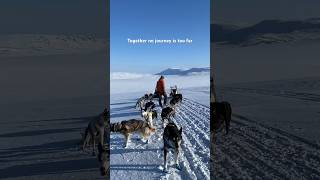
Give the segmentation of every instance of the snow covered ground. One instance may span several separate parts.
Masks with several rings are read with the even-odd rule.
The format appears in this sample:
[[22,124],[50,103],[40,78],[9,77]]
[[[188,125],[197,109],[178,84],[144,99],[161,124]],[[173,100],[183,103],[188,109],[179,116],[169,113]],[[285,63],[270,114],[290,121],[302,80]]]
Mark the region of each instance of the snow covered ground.
[[301,41],[303,42],[271,45],[261,45],[249,47],[217,48],[214,55],[216,59],[214,69],[216,76],[216,92],[218,101],[229,101],[233,109],[230,134],[226,137],[222,132],[218,133],[217,139],[213,144],[213,159],[211,177],[217,179],[320,179],[320,173],[320,123],[319,118],[320,100],[320,81],[318,51],[319,42]]
[[34,56],[26,57],[13,57],[1,58],[0,63],[0,142],[0,179],[103,179],[100,175],[98,162],[96,157],[92,156],[90,152],[83,152],[79,149],[80,133],[87,125],[90,120],[103,111],[106,101],[106,63],[104,53],[81,53],[83,54],[63,55]]
[[[111,179],[209,179],[210,175],[209,169],[210,149],[210,132],[209,125],[210,121],[209,96],[209,75],[203,75],[199,76],[166,76],[167,87],[177,84],[181,88],[180,92],[184,95],[183,103],[179,107],[177,111],[177,115],[174,120],[178,126],[183,128],[183,137],[182,152],[180,158],[181,172],[173,167],[173,154],[168,155],[171,162],[169,165],[169,173],[162,172],[163,166],[163,145],[162,136],[163,130],[161,120],[157,118],[156,123],[157,129],[155,134],[151,136],[149,143],[145,144],[140,140],[138,135],[132,136],[132,141],[126,149],[123,147],[125,142],[123,136],[116,133],[112,133],[110,139],[110,147],[111,151],[110,162],[110,167]],[[135,107],[136,99],[147,93],[153,92],[157,77],[148,76],[142,79],[126,80],[111,80],[111,92],[119,92],[111,94],[111,122],[116,122],[133,118],[141,119],[140,113]],[[157,107],[159,116],[162,108]]]
[[223,86],[217,90],[220,99],[228,100],[232,104],[233,110],[233,115],[231,123],[231,130],[228,136],[220,134],[214,143],[213,154],[213,170],[212,177],[217,178],[229,179],[234,178],[244,178],[263,179],[267,178],[276,179],[320,179],[320,136],[319,129],[320,125],[319,116],[320,102],[319,98],[320,86],[320,77],[314,77],[312,78],[306,78],[286,80],[269,81],[252,83],[231,84]]

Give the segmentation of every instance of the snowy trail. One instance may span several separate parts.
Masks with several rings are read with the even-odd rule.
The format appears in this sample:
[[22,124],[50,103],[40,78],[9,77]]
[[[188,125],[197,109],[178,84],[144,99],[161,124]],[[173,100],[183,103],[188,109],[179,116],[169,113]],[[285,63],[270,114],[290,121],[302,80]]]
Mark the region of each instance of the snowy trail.
[[231,130],[229,135],[227,136],[220,134],[213,146],[213,171],[211,175],[213,179],[230,179],[236,177],[242,179],[320,179],[320,146],[309,142],[299,137],[290,134],[281,130],[263,125],[240,115],[234,114],[231,123]]
[[[189,99],[185,98],[177,109],[176,117],[172,119],[178,126],[183,128],[183,136],[182,151],[179,160],[182,170],[180,171],[174,168],[173,155],[171,152],[168,157],[169,160],[168,173],[163,173],[163,151],[162,132],[163,134],[162,122],[160,119],[161,108],[157,107],[159,118],[155,121],[157,129],[156,133],[149,139],[149,144],[145,144],[140,141],[138,136],[133,136],[132,141],[127,149],[123,149],[124,139],[121,135],[114,133],[111,134],[111,178],[114,179],[209,179],[210,177],[209,165],[210,155],[210,125],[210,110],[208,107]],[[132,118],[141,118],[138,111],[134,107],[136,102],[121,98],[123,101],[111,104],[111,122],[119,121]]]
[[210,122],[210,109],[204,106],[189,99],[184,99],[182,104],[177,113],[177,117],[173,120],[181,127],[183,127],[183,140],[184,142],[182,146],[183,148],[183,155],[187,160],[193,167],[193,173],[197,179],[210,179],[209,168],[209,160],[210,148],[209,150],[210,138],[209,139],[210,130],[208,125]]

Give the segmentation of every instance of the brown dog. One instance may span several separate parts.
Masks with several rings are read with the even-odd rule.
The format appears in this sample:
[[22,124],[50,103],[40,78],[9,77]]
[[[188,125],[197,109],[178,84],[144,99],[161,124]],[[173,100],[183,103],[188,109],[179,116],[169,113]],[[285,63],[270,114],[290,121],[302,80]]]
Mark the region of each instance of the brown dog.
[[124,135],[125,137],[126,142],[125,147],[127,147],[128,143],[130,140],[131,135],[136,132],[140,134],[142,139],[144,142],[148,142],[148,139],[151,134],[151,133],[155,132],[155,128],[151,127],[147,122],[142,120],[130,119],[130,120],[118,122],[119,123],[112,123],[110,129],[111,132],[118,132]]

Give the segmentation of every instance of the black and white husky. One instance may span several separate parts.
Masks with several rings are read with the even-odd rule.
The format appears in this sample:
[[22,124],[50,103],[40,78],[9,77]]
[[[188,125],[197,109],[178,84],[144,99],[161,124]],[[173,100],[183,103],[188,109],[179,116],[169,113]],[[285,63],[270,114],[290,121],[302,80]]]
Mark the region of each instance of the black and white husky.
[[166,124],[173,121],[170,119],[173,117],[175,117],[175,106],[172,107],[168,106],[164,108],[163,108],[161,112],[161,118],[163,125],[164,128]]
[[170,105],[173,106],[174,106],[182,102],[183,97],[182,94],[174,94],[171,99],[170,101]]
[[143,108],[144,109],[146,101],[148,100],[149,96],[148,94],[143,95],[145,96],[140,97],[137,101],[136,105],[136,109],[138,109],[139,108],[142,113]]
[[147,102],[146,102],[143,110],[146,111],[150,111],[154,110],[155,106],[156,107],[155,103],[151,100]]
[[146,111],[142,112],[142,115],[146,121],[149,125],[150,127],[154,127],[154,125],[153,121],[158,118],[157,112],[156,110],[152,110],[150,111]]
[[179,130],[175,123],[171,122],[165,127],[163,135],[164,149],[163,147],[164,153],[164,172],[167,172],[167,155],[170,150],[172,151],[175,157],[175,164],[177,169],[181,170],[181,168],[178,161],[180,149],[181,149],[182,135],[182,126]]

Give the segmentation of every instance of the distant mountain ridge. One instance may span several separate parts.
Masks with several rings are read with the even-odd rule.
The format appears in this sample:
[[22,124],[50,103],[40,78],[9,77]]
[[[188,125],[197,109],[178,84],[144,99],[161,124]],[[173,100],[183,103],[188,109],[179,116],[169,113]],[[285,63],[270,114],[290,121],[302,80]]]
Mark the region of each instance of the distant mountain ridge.
[[210,72],[210,68],[206,67],[207,68],[191,68],[186,70],[175,68],[169,68],[154,75],[182,75],[180,76],[187,75],[198,74],[202,73],[206,73]]
[[211,42],[218,44],[225,45],[231,45],[250,46],[260,44],[268,44],[284,42],[288,42],[300,40],[320,40],[320,18],[313,18],[305,20],[286,21],[280,20],[265,20],[251,26],[242,28],[234,26],[219,24],[211,24],[212,31],[211,38],[212,36]]

